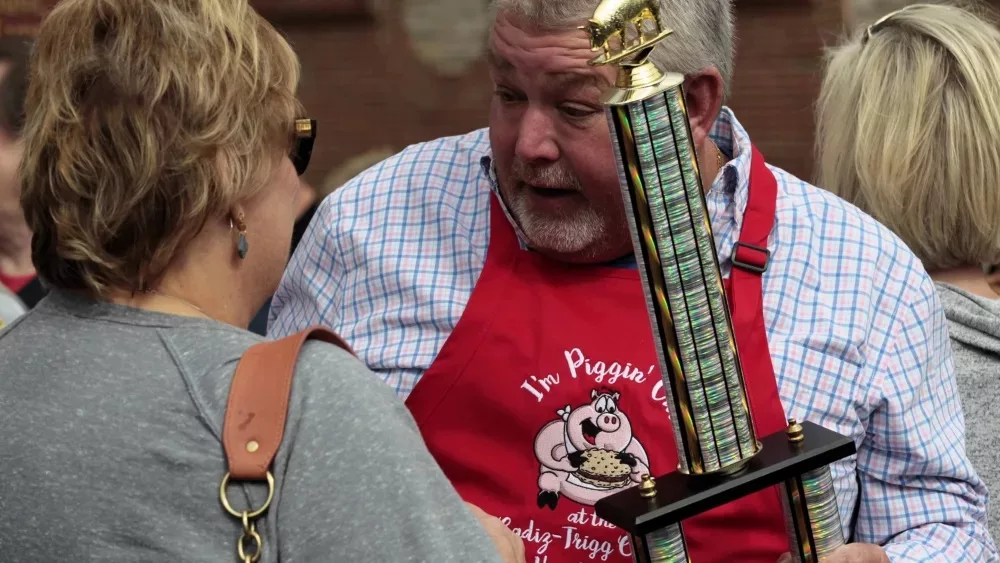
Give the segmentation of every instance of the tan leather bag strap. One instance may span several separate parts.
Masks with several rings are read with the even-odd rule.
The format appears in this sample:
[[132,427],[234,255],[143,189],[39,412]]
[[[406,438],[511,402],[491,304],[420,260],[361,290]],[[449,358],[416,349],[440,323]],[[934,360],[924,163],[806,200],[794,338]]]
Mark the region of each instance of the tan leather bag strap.
[[[295,366],[302,347],[307,340],[315,339],[334,344],[354,354],[349,346],[336,334],[320,327],[312,327],[279,340],[259,343],[250,347],[242,356],[233,376],[223,427],[223,445],[229,470],[223,478],[219,490],[220,499],[227,512],[242,523],[243,529],[237,543],[238,560],[244,563],[256,563],[263,552],[263,540],[256,528],[256,520],[268,510],[274,496],[275,482],[270,469],[283,438]],[[229,502],[227,488],[231,481],[266,481],[268,489],[267,498],[261,506],[238,511]]]
[[242,357],[236,369],[231,386],[223,430],[223,443],[227,459],[230,477],[235,480],[265,480],[283,437],[295,366],[301,349],[306,341],[312,339],[321,340],[338,346],[354,354],[349,346],[335,333],[320,327],[313,327],[278,340],[259,343],[249,348]]

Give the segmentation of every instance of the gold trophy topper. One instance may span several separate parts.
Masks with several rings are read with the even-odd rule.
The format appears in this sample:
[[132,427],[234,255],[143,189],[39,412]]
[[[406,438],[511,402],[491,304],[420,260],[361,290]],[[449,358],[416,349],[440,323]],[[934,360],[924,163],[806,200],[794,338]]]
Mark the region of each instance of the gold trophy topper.
[[615,85],[602,96],[602,102],[611,105],[621,105],[644,99],[683,82],[683,76],[676,73],[664,73],[647,59],[657,44],[671,34],[674,30],[663,28],[659,12],[659,0],[602,0],[586,24],[577,28],[589,34],[592,52],[602,51],[600,55],[589,61],[591,66],[616,65],[618,69]]
[[[623,63],[623,66],[638,66],[644,63],[646,58],[658,42],[670,35],[674,31],[663,28],[659,15],[659,0],[603,0],[597,7],[587,24],[578,28],[589,33],[592,51],[604,51],[601,55],[590,61],[592,65],[603,65],[614,64],[632,56],[637,55],[633,60]],[[646,22],[653,22],[652,37],[646,30]],[[614,50],[613,41],[617,40],[618,48]]]

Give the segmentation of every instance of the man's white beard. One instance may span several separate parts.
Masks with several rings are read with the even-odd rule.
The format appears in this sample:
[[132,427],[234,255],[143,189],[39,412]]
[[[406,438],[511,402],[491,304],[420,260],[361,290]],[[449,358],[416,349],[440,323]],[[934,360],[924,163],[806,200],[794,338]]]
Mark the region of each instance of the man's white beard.
[[593,208],[588,206],[569,216],[559,217],[538,213],[532,208],[522,193],[512,197],[509,203],[511,212],[518,222],[530,245],[535,248],[561,254],[570,254],[579,252],[593,245],[604,238],[606,234],[604,222],[598,213]]

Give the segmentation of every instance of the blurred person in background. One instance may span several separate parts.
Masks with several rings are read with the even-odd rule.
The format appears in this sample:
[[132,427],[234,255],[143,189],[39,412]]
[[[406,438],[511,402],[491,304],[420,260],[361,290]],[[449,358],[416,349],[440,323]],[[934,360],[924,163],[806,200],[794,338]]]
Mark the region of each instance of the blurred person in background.
[[[579,29],[594,13],[598,0],[495,0],[488,58],[493,91],[488,128],[416,144],[362,173],[325,199],[296,251],[273,302],[270,335],[279,337],[318,323],[335,329],[411,408],[431,451],[464,498],[505,519],[529,538],[528,554],[551,563],[576,563],[590,556],[586,545],[600,545],[602,559],[616,563],[632,561],[624,531],[605,524],[592,511],[598,498],[636,484],[644,471],[662,475],[678,467],[660,375],[601,94],[613,83],[616,69],[589,65],[594,56],[588,35]],[[812,421],[854,439],[858,454],[831,465],[845,537],[851,540],[828,562],[995,561],[996,549],[986,530],[986,489],[955,442],[964,438],[944,316],[932,281],[896,236],[846,202],[767,163],[732,110],[724,105],[734,72],[734,20],[731,0],[660,0],[660,17],[674,32],[649,55],[662,70],[685,74],[686,106],[721,269],[741,321],[734,328],[759,436],[785,430],[788,418]],[[694,561],[774,562],[789,548],[782,510],[774,491],[768,489],[685,521],[685,540]],[[619,480],[597,491],[586,484],[584,458],[600,459],[615,450],[608,472]],[[548,544],[544,534],[564,534],[565,542]]]
[[[23,308],[32,308],[45,293],[36,275],[31,259],[31,234],[24,217],[20,204],[20,185],[17,175],[23,147],[20,139],[24,122],[24,99],[27,82],[27,64],[30,51],[30,43],[27,39],[16,37],[2,37],[0,41],[0,283],[11,293],[16,294]],[[8,314],[0,313],[8,322],[12,320],[8,315],[13,309],[4,309]]]
[[[1000,33],[986,13],[955,6],[916,4],[894,13],[870,28],[860,30],[829,54],[818,106],[817,156],[819,184],[850,201],[894,231],[915,252],[936,284],[950,327],[956,375],[965,415],[966,440],[951,444],[957,450],[965,449],[993,495],[1000,490],[1000,419],[996,416],[1000,397],[1000,277],[993,273],[1000,262]],[[990,528],[994,538],[1000,536],[1000,509],[990,511]]]
[[[219,485],[227,466],[220,438],[233,372],[245,349],[263,340],[243,328],[278,283],[288,256],[309,135],[296,96],[300,64],[287,42],[243,0],[63,0],[43,22],[32,59],[21,175],[25,216],[33,234],[31,258],[50,295],[0,335],[0,541],[4,561],[233,561],[241,526],[220,504]],[[261,561],[502,561],[523,561],[520,541],[495,518],[463,503],[427,450],[406,407],[347,351],[315,340],[307,344],[296,364],[284,439],[275,459],[273,508],[258,525],[265,540]],[[233,485],[230,500],[241,490],[249,508],[262,506],[269,487],[256,482]]]

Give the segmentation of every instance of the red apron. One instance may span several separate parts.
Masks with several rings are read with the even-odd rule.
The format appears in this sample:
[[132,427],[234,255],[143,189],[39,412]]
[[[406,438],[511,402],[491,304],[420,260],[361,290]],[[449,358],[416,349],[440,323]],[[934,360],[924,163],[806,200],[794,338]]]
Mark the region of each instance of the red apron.
[[[491,198],[491,238],[484,269],[456,328],[407,401],[432,454],[463,498],[502,520],[524,539],[528,563],[631,562],[628,534],[595,516],[595,501],[637,483],[642,472],[660,476],[677,468],[676,450],[638,270],[561,264],[520,248],[514,232],[495,197]],[[775,218],[776,180],[754,149],[751,172],[752,187],[727,291],[755,424],[759,438],[786,428],[768,348],[763,318],[760,274],[753,269],[767,263],[766,242]],[[771,488],[683,522],[692,562],[740,561],[772,563],[789,548],[777,488]]]

